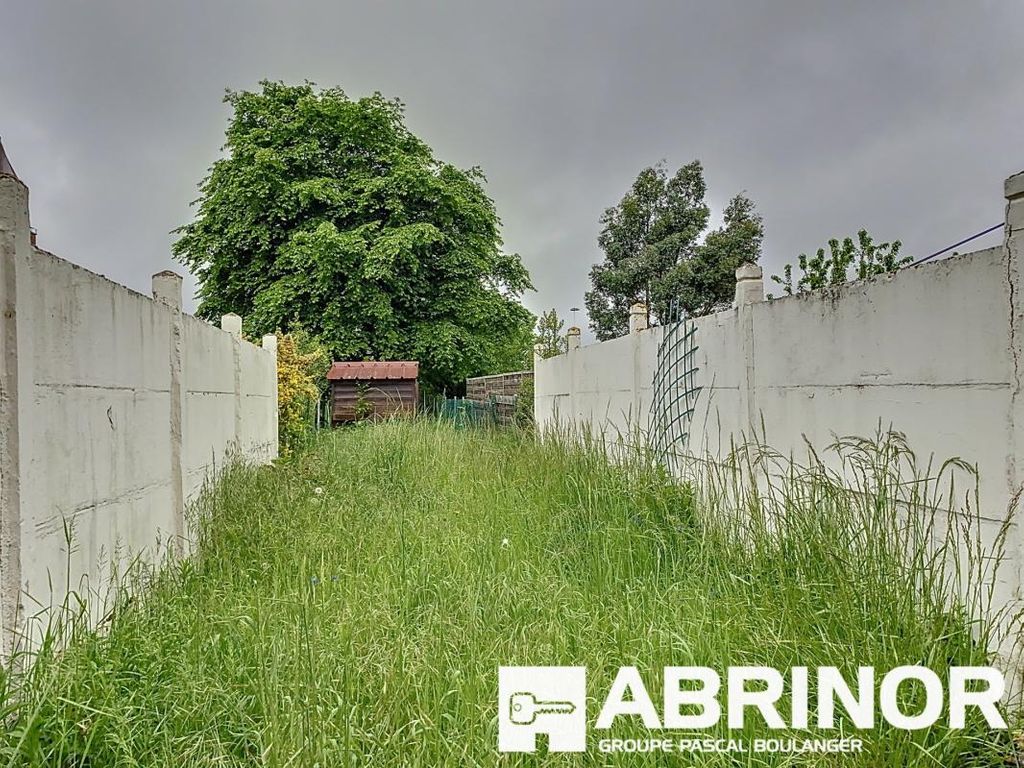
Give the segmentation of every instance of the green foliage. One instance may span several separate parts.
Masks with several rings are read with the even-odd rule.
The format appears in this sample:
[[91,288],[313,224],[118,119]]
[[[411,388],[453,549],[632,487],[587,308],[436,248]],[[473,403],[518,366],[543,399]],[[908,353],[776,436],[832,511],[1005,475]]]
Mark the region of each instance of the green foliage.
[[542,358],[548,358],[567,352],[567,338],[563,332],[564,322],[558,316],[554,308],[542,313],[537,322],[535,338],[535,343],[541,346],[540,354]]
[[772,275],[772,280],[781,286],[786,295],[798,294],[830,286],[840,285],[852,279],[865,279],[876,275],[892,273],[912,263],[912,257],[900,257],[901,242],[897,240],[890,243],[875,244],[866,230],[862,229],[858,232],[856,244],[849,236],[840,241],[834,238],[828,241],[829,252],[820,247],[813,258],[808,258],[806,254],[800,254],[796,263],[801,273],[794,284],[794,265],[786,263],[782,276]]
[[618,205],[607,209],[601,218],[602,230],[597,242],[605,254],[605,260],[591,269],[592,290],[585,297],[592,328],[601,341],[628,333],[629,306],[640,301],[646,304],[655,321],[665,321],[674,300],[691,316],[706,314],[732,301],[736,268],[742,263],[759,259],[764,227],[752,201],[742,194],[736,195],[725,209],[723,226],[701,237],[708,225],[710,210],[705,202],[706,186],[701,162],[695,161],[680,168],[670,179],[663,164],[643,170]]
[[279,334],[277,352],[279,449],[283,456],[289,456],[315,426],[316,405],[327,387],[326,375],[332,361],[325,347],[300,327],[287,334]]
[[465,171],[435,159],[430,148],[405,127],[402,103],[375,95],[353,101],[340,90],[262,82],[260,91],[229,92],[224,99],[233,111],[226,133],[225,156],[216,161],[202,185],[196,220],[178,229],[173,253],[199,278],[199,315],[212,319],[230,311],[243,315],[248,332],[258,334],[302,326],[327,346],[336,360],[412,359],[421,361],[421,378],[429,388],[455,387],[468,376],[511,370],[529,358],[534,318],[517,300],[532,285],[519,256],[502,252],[495,206],[483,189],[484,174],[476,168]]

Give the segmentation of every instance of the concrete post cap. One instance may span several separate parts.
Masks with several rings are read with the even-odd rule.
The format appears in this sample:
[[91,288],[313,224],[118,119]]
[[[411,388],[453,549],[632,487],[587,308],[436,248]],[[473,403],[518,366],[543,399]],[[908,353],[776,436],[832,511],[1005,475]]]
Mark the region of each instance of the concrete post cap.
[[567,330],[566,341],[568,350],[573,351],[579,349],[581,344],[581,333],[580,328],[573,326]]
[[1006,199],[1013,199],[1024,196],[1024,170],[1006,178],[1004,185],[1004,194]]
[[639,303],[635,303],[631,306],[629,311],[631,315],[646,314],[647,310],[647,305],[641,302],[637,302]]
[[233,313],[229,313],[222,316],[221,321],[221,329],[230,333],[236,336],[240,336],[242,328],[242,318],[238,315]]
[[763,278],[763,271],[761,267],[751,262],[745,262],[737,268],[735,273],[737,281],[752,280],[758,280]]
[[165,270],[151,276],[151,290],[153,298],[157,301],[180,311],[182,302],[182,292],[183,278],[175,272]]

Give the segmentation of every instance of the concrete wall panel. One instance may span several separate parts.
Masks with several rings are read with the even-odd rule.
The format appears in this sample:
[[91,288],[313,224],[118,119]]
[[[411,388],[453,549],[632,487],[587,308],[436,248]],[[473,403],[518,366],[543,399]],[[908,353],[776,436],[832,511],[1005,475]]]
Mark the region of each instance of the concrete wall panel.
[[31,245],[26,188],[15,178],[0,174],[0,301],[6,309],[0,323],[0,385],[4,392],[0,408],[0,656],[9,652],[19,632],[38,633],[27,620],[42,608],[61,605],[69,591],[92,596],[90,611],[95,619],[103,609],[101,598],[117,587],[116,575],[136,556],[152,561],[169,551],[185,552],[184,503],[231,455],[262,463],[276,456],[276,354],[181,313],[181,278],[169,272],[154,276],[154,299],[136,293]]

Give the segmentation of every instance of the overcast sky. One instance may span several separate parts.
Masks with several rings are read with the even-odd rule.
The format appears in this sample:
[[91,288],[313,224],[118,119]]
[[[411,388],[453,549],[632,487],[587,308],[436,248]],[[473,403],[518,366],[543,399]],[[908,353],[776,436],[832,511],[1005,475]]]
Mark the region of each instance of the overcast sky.
[[[923,255],[1003,220],[1002,180],[1024,166],[1024,3],[1018,2],[615,2],[337,2],[69,2],[65,0],[5,0],[0,7],[0,133],[17,173],[31,187],[31,214],[42,247],[148,294],[151,273],[176,266],[169,257],[170,230],[189,220],[197,185],[220,150],[227,118],[222,91],[254,87],[263,78],[341,86],[353,98],[376,91],[406,102],[408,125],[447,162],[483,168],[504,226],[506,249],[521,253],[538,289],[524,298],[531,310],[582,306],[603,208],[618,201],[640,169],[664,159],[672,170],[697,157],[703,162],[715,216],[729,197],[745,189],[766,220],[763,263],[768,274],[801,252],[865,227],[879,239],[902,239],[909,254]],[[975,245],[997,244],[998,232]]]

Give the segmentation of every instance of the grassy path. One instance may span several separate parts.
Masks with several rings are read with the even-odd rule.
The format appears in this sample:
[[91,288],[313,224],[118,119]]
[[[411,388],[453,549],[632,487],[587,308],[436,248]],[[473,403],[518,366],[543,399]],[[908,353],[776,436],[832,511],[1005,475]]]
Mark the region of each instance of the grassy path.
[[[329,434],[295,462],[273,468],[235,470],[207,501],[199,556],[155,581],[147,597],[123,607],[106,636],[81,637],[59,661],[41,661],[0,745],[0,764],[62,766],[391,766],[548,764],[547,758],[496,754],[496,670],[499,665],[587,664],[592,697],[604,693],[619,665],[636,664],[644,673],[656,702],[662,665],[836,666],[985,663],[963,622],[933,607],[916,605],[895,572],[856,556],[848,529],[813,520],[750,548],[739,547],[729,530],[699,522],[687,493],[648,469],[611,470],[599,454],[538,445],[522,435],[462,431],[422,422],[356,428]],[[992,735],[936,729],[913,733],[880,730],[860,757],[712,756],[683,759],[647,755],[619,756],[617,764],[882,766],[887,765],[1000,765]],[[604,764],[614,760],[593,750],[586,756],[559,756],[557,764]],[[647,735],[636,723],[614,730],[620,736]],[[768,735],[754,723],[747,736]]]

